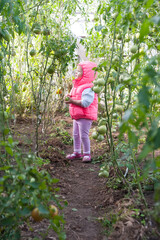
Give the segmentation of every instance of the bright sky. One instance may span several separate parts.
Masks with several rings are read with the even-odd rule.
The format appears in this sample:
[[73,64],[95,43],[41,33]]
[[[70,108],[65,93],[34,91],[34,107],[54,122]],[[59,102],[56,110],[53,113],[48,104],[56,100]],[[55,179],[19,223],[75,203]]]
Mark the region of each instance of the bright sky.
[[[83,17],[79,14],[78,13],[76,17],[72,17],[71,20],[71,30],[77,37],[82,36],[86,36],[87,34],[85,27],[85,21],[84,17]],[[91,27],[92,26],[92,22],[88,22],[90,23],[87,23],[88,27]],[[90,17],[92,18],[93,17],[92,13]]]

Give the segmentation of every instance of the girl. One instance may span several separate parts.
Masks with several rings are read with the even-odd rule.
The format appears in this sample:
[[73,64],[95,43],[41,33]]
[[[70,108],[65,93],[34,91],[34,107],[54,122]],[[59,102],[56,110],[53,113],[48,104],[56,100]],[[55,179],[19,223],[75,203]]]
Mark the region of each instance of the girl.
[[[91,127],[93,120],[97,120],[98,104],[98,100],[97,95],[92,90],[93,85],[92,81],[96,78],[96,74],[97,75],[93,69],[97,65],[93,62],[86,61],[78,64],[75,78],[73,81],[73,87],[70,93],[65,101],[66,104],[69,104],[69,110],[71,117],[73,120],[73,146],[74,150],[72,154],[67,155],[66,158],[71,160],[78,159],[82,158],[82,162],[91,162],[90,146],[89,131]],[[83,156],[81,153],[81,142],[83,146]]]

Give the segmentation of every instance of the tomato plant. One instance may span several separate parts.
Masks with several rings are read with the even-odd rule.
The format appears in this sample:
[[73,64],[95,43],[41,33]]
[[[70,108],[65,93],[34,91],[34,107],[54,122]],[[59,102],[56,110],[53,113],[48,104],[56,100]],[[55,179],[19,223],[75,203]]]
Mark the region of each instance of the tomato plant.
[[[74,68],[77,57],[75,53],[77,41],[69,29],[70,21],[70,16],[74,15],[78,8],[82,10],[82,14],[86,15],[84,4],[91,5],[95,12],[93,20],[94,26],[89,29],[89,33],[86,38],[82,38],[80,42],[86,47],[88,57],[97,61],[98,80],[94,81],[93,91],[98,94],[99,102],[99,119],[97,129],[93,132],[92,137],[99,141],[106,139],[110,150],[110,156],[113,166],[118,169],[117,174],[120,179],[130,191],[133,185],[124,175],[121,170],[121,166],[134,170],[133,180],[138,188],[142,201],[146,204],[143,192],[143,184],[151,171],[155,176],[155,213],[156,220],[160,211],[159,186],[158,176],[159,172],[159,156],[155,155],[160,146],[159,109],[160,100],[159,81],[160,75],[159,71],[160,59],[159,55],[160,47],[159,41],[160,33],[159,1],[147,0],[120,1],[116,0],[104,1],[75,1],[67,0],[54,2],[50,0],[38,1],[2,0],[0,4],[0,105],[0,145],[2,152],[1,158],[2,166],[1,190],[2,215],[0,220],[5,230],[6,239],[18,235],[18,225],[22,223],[24,218],[28,217],[33,209],[38,208],[41,214],[49,214],[48,203],[50,192],[50,177],[45,173],[41,173],[25,164],[15,148],[16,144],[12,139],[10,127],[11,120],[15,125],[17,114],[31,113],[36,116],[35,133],[36,138],[35,151],[38,156],[39,132],[39,127],[43,122],[44,130],[52,111],[63,108],[64,95],[71,85],[72,77],[65,78],[70,69]],[[125,163],[117,157],[119,153],[118,146],[125,138],[127,142],[127,149],[122,158],[126,156],[127,160]],[[119,130],[119,138],[115,142],[113,132],[115,128]],[[41,184],[40,177],[48,178],[49,184],[45,181]],[[25,190],[24,203],[20,197]],[[15,168],[11,164],[14,158],[16,164]],[[59,210],[57,200],[52,198]],[[60,230],[57,225],[56,230],[60,236]],[[53,227],[58,218],[51,222]],[[26,163],[30,157],[26,156]],[[145,168],[138,168],[144,164]],[[40,190],[45,187],[44,193]],[[10,199],[9,193],[14,197]],[[60,218],[62,225],[64,220]],[[139,152],[141,142],[141,150]]]
[[[95,14],[94,25],[86,39],[81,41],[87,49],[92,58],[99,59],[99,63],[97,69],[99,78],[101,78],[105,81],[104,86],[104,91],[97,90],[101,102],[103,101],[105,105],[105,113],[102,117],[106,119],[107,132],[107,141],[110,148],[113,165],[119,169],[119,177],[130,189],[131,185],[124,177],[120,167],[121,166],[117,159],[117,152],[116,145],[123,140],[124,135],[127,134],[128,145],[130,158],[130,164],[135,172],[135,180],[139,189],[140,195],[143,200],[144,204],[146,204],[141,184],[143,184],[144,178],[140,176],[139,168],[137,164],[144,164],[144,160],[150,152],[153,152],[153,159],[148,161],[146,165],[150,163],[156,164],[157,160],[154,156],[155,150],[159,148],[159,143],[158,139],[159,133],[158,121],[159,117],[159,91],[155,90],[158,86],[159,72],[159,45],[156,39],[159,35],[158,31],[159,27],[159,5],[158,1],[112,1],[109,2],[101,1],[98,6]],[[115,142],[113,138],[113,123],[119,129],[120,137],[118,142]],[[138,152],[139,146],[139,140],[141,136],[141,127],[143,130],[143,135],[146,139],[141,153]],[[93,84],[97,87],[97,81]],[[147,174],[144,169],[143,174]],[[158,171],[157,166],[155,171]],[[154,169],[150,168],[151,172]]]
[[[35,166],[30,167],[33,163],[36,157],[29,154],[24,155],[19,152],[16,147],[17,142],[14,142],[11,135],[10,126],[12,120],[15,124],[17,114],[21,115],[25,112],[34,109],[37,119],[35,131],[36,131],[36,144],[35,148],[38,156],[38,129],[43,117],[46,112],[51,91],[63,86],[62,78],[67,70],[69,63],[74,57],[74,50],[76,46],[76,42],[66,25],[68,21],[67,12],[71,14],[75,7],[71,8],[67,0],[64,5],[58,1],[53,2],[51,1],[9,1],[1,1],[0,6],[0,13],[1,17],[0,26],[0,120],[0,142],[1,160],[2,166],[0,170],[1,176],[0,180],[1,184],[0,195],[1,209],[0,224],[2,227],[1,235],[3,239],[20,239],[20,225],[30,216],[33,209],[38,209],[41,215],[49,215],[49,211],[48,207],[51,201],[61,210],[60,201],[55,197],[57,189],[56,187],[54,192],[53,184],[57,182],[57,179],[52,179],[46,171],[39,172]],[[63,229],[64,222],[63,217],[59,215],[56,219],[49,217],[50,226],[57,234],[60,240],[66,238]],[[58,14],[64,12],[60,22],[57,14]],[[47,72],[50,66],[54,66],[51,71]]]
[[[59,199],[55,196],[58,189],[53,187],[58,181],[58,179],[51,178],[49,174],[45,171],[38,171],[36,167],[31,167],[31,162],[35,162],[35,156],[27,154],[24,159],[24,153],[22,161],[22,154],[17,152],[13,153],[14,152],[13,148],[9,147],[9,143],[6,142],[6,148],[8,148],[7,152],[14,157],[18,165],[1,167],[0,169],[1,173],[3,170],[3,176],[0,180],[1,185],[0,194],[0,208],[1,212],[0,221],[0,225],[5,229],[1,235],[4,239],[11,239],[12,237],[16,239],[21,239],[17,236],[20,236],[20,225],[27,220],[30,216],[36,221],[41,221],[49,216],[49,206],[51,201],[55,203],[62,210],[62,206]],[[54,230],[58,235],[63,232],[63,227],[64,221],[62,216],[59,216],[58,221],[54,222],[53,215],[52,218],[49,218],[50,222],[50,226],[54,225]],[[57,215],[57,211],[53,214]]]

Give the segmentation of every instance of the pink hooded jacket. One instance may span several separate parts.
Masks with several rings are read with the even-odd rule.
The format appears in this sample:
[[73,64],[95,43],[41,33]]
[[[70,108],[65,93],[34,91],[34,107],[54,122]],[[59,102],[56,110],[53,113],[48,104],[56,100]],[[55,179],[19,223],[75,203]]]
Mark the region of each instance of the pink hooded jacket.
[[[94,86],[93,85],[92,81],[96,78],[97,74],[92,68],[96,67],[96,64],[93,62],[87,61],[77,64],[81,66],[83,70],[83,74],[81,79],[74,79],[73,82],[73,87],[71,91],[71,98],[75,100],[81,100],[82,94],[82,93],[86,88],[90,88]],[[69,108],[70,114],[72,119],[79,119],[84,118],[86,119],[97,120],[98,106],[98,98],[96,93],[93,102],[86,108],[79,106],[78,106],[74,104],[70,104]]]

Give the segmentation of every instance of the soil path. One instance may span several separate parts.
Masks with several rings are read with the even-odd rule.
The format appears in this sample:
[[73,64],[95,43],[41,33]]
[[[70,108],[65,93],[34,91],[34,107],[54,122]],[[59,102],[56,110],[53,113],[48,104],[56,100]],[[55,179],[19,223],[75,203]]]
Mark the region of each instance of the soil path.
[[[143,208],[142,203],[138,207],[131,196],[126,196],[127,192],[120,184],[118,188],[113,188],[109,183],[109,179],[115,178],[115,172],[113,168],[110,169],[109,178],[101,178],[98,176],[99,170],[104,161],[107,156],[107,148],[106,141],[98,142],[91,138],[91,146],[93,160],[92,163],[84,163],[80,160],[66,161],[64,154],[72,153],[72,145],[65,144],[66,138],[66,131],[72,136],[72,120],[66,116],[61,123],[61,116],[58,116],[55,120],[55,124],[50,127],[45,137],[41,134],[40,156],[44,159],[50,160],[48,164],[42,166],[42,169],[45,168],[53,178],[58,178],[59,180],[58,186],[60,190],[58,193],[61,199],[67,200],[68,204],[60,213],[64,214],[65,222],[65,231],[67,236],[67,240],[130,240],[144,239],[151,240],[150,236],[152,236],[152,227],[145,226],[135,218],[132,216],[135,214],[132,209]],[[21,229],[21,240],[58,240],[58,238],[53,230],[47,230],[49,223],[47,219],[37,223],[30,216],[29,225],[25,224]],[[19,147],[26,151],[33,149],[33,141],[28,141],[28,139],[32,139],[34,135],[34,128],[32,122],[26,119],[21,121],[18,121],[14,130],[16,138],[19,142]],[[153,192],[151,191],[147,197],[147,201],[151,199],[151,209],[153,205]],[[112,218],[109,225],[105,224],[105,220]],[[113,138],[117,139],[117,132]],[[160,238],[154,238],[154,240],[158,240]],[[135,195],[137,193],[135,188]]]
[[[57,131],[57,125],[58,127],[58,131],[64,127],[60,125],[60,121],[61,117],[57,117],[55,121],[58,123],[47,135],[47,139],[42,139],[43,144],[40,150],[44,153],[40,155],[43,158],[50,159],[50,163],[45,166],[46,170],[50,173],[53,178],[58,178],[59,180],[58,187],[61,189],[58,193],[62,199],[66,200],[68,204],[62,211],[66,222],[65,225],[65,231],[67,236],[67,240],[101,240],[106,239],[102,225],[98,218],[103,215],[103,210],[99,207],[104,199],[105,197],[101,195],[105,188],[105,180],[98,177],[100,167],[100,163],[84,163],[80,160],[66,161],[65,157],[62,153],[63,150],[67,154],[72,152],[72,145],[65,145],[62,140],[62,136],[57,134],[57,136],[53,138],[52,134]],[[43,237],[49,223],[45,219],[41,222],[37,223],[30,219],[32,228],[32,230],[26,225],[22,227],[22,236],[21,240],[35,239],[46,240],[58,240],[58,238],[53,231],[49,231],[47,237]],[[21,139],[26,138],[30,139],[34,131],[30,121],[25,120],[25,126],[23,120],[17,123],[15,131],[21,140],[19,146],[24,148],[28,148],[28,144],[23,143],[27,141]],[[100,154],[104,152],[98,145],[95,140],[92,140],[92,156]],[[66,116],[65,121],[65,130],[72,136],[72,120]],[[30,133],[28,135],[28,128],[30,129]],[[95,152],[96,149],[99,153]]]
[[80,160],[76,160],[71,162],[69,166],[63,169],[63,176],[62,174],[62,170],[59,169],[60,173],[56,174],[60,181],[61,194],[63,195],[68,202],[68,205],[64,211],[66,222],[66,232],[68,240],[103,240],[102,226],[98,220],[99,214],[97,210],[97,194],[100,195],[100,190],[103,185],[98,176],[99,166],[96,164],[83,164]]

